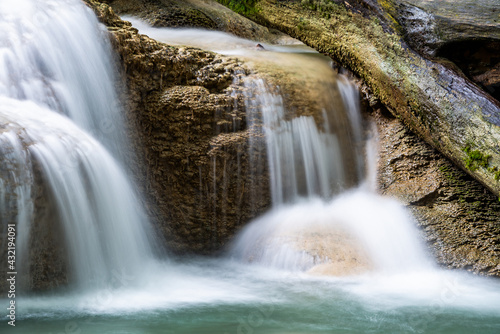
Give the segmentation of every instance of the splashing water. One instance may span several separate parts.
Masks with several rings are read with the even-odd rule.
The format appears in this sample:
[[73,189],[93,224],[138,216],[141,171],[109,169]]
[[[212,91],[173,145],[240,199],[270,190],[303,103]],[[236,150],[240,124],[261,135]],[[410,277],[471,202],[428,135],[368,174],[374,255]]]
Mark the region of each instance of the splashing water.
[[[267,144],[269,166],[274,209],[245,227],[231,247],[230,252],[233,258],[269,267],[295,271],[307,271],[313,274],[340,275],[353,275],[369,271],[398,273],[428,269],[432,267],[418,239],[418,232],[409,216],[399,204],[370,192],[370,183],[374,183],[373,169],[376,161],[369,160],[367,179],[363,176],[359,178],[368,184],[353,192],[340,194],[345,188],[346,178],[345,169],[356,169],[356,174],[363,174],[364,165],[357,153],[354,167],[346,163],[336,134],[329,129],[328,116],[323,116],[325,123],[321,131],[312,116],[302,116],[289,120],[285,120],[285,110],[281,96],[274,94],[261,81],[256,83],[258,93],[248,99],[262,115]],[[355,153],[362,140],[362,124],[359,107],[359,96],[353,84],[344,77],[340,77],[338,82],[339,90],[348,115],[350,131],[342,133],[353,137],[348,145]],[[367,156],[374,155],[370,140],[367,144]]]

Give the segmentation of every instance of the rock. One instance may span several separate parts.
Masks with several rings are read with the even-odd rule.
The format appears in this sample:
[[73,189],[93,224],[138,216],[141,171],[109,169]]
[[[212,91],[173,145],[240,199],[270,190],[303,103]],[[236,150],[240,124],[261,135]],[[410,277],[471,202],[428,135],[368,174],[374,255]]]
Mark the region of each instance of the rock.
[[464,73],[470,79],[481,86],[496,99],[500,101],[500,77],[499,73],[500,63],[500,22],[498,4],[495,0],[482,0],[478,1],[462,0],[452,2],[413,0],[406,1],[392,0],[396,9],[396,20],[401,23],[407,42],[416,50],[428,56],[436,56],[446,58],[454,62]]
[[498,2],[494,0],[457,0],[452,2],[432,0],[391,0],[392,4],[395,8],[395,19],[400,22],[407,40],[413,48],[431,56],[435,56],[439,49],[448,43],[484,40],[500,40],[500,23]]
[[[262,140],[259,150],[252,152],[247,151],[249,134],[246,128],[241,82],[236,79],[249,71],[239,61],[197,49],[173,47],[158,42],[140,34],[126,22],[120,20],[107,5],[90,0],[88,2],[102,22],[108,26],[113,47],[119,58],[119,64],[125,85],[122,98],[125,104],[134,149],[142,159],[130,161],[130,168],[137,179],[136,183],[145,199],[145,205],[155,227],[170,250],[175,253],[211,253],[221,248],[240,226],[268,207],[270,202],[266,167],[264,162],[265,146]],[[260,166],[249,167],[250,153],[255,161],[263,161]]]
[[[0,220],[5,228],[0,234],[0,240],[7,241],[7,224],[16,224],[16,256],[15,271],[22,273],[30,273],[26,275],[17,275],[16,290],[22,293],[26,291],[42,291],[66,285],[69,280],[67,268],[67,251],[65,243],[61,242],[63,233],[55,205],[54,195],[46,185],[46,181],[41,167],[34,158],[26,168],[31,170],[32,178],[31,191],[33,203],[33,214],[32,223],[29,227],[29,234],[27,240],[22,238],[21,226],[18,222],[17,194],[13,191],[19,181],[19,166],[6,163],[0,167],[0,174],[5,176],[2,179],[2,187],[5,192],[7,201],[3,206],[11,209],[0,213]],[[3,268],[8,268],[7,244],[2,243],[3,248],[1,253],[0,264]],[[1,275],[0,288],[4,291],[8,291],[6,277],[8,272],[13,270],[3,270]],[[28,248],[22,247],[23,243],[31,245],[28,252],[22,252]]]
[[318,260],[318,263],[307,271],[308,274],[322,276],[348,276],[362,274],[371,271],[375,267],[365,250],[361,247],[361,243],[349,233],[338,227],[329,227],[331,228],[313,229],[309,229],[295,235],[295,248],[309,255]]
[[154,27],[194,27],[227,32],[243,38],[272,43],[289,43],[293,40],[286,35],[276,30],[271,30],[255,23],[219,4],[214,1],[190,0],[163,0],[159,1],[149,0],[107,0],[106,2],[120,15],[132,15],[137,16],[147,21]]
[[445,267],[463,269],[486,275],[500,276],[500,202],[477,182],[454,166],[431,147],[405,128],[397,119],[385,116],[380,109],[368,117],[378,125],[379,142],[378,183],[382,194],[394,197],[403,202],[411,211],[422,231],[430,252],[439,264]]

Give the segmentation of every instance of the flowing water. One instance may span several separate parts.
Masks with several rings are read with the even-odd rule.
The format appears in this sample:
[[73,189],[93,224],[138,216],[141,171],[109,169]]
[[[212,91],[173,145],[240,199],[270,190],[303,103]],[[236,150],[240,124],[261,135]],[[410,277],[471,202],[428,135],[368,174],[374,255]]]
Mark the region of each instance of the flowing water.
[[[112,88],[114,76],[103,30],[89,11],[77,1],[19,0],[0,3],[0,25],[4,33],[0,37],[0,173],[0,202],[2,225],[17,223],[19,261],[28,261],[30,232],[37,213],[35,180],[41,175],[58,220],[62,222],[75,284],[67,288],[41,294],[18,291],[16,298],[16,328],[7,325],[7,316],[0,325],[1,332],[24,333],[429,333],[498,333],[500,329],[500,283],[495,280],[437,268],[426,254],[412,220],[400,203],[373,194],[373,164],[363,164],[360,147],[363,135],[358,107],[357,90],[343,78],[321,85],[340,94],[325,94],[327,101],[318,118],[307,114],[290,119],[280,93],[272,90],[264,80],[252,79],[246,83],[252,92],[247,97],[248,118],[262,124],[266,138],[274,208],[248,225],[235,239],[225,256],[217,259],[162,260],[151,256],[155,246],[131,185],[119,162],[127,148],[115,93]],[[312,63],[324,76],[326,69],[311,60],[321,57],[303,46],[264,46],[269,52],[254,51],[255,42],[243,40],[220,33],[192,30],[152,29],[135,22],[143,32],[170,43],[197,46],[227,54],[249,57],[257,63],[263,58],[273,58],[306,68]],[[363,185],[348,190],[350,177]],[[6,314],[9,300],[3,298],[0,303]],[[366,156],[377,155],[369,148]]]
[[[75,284],[81,288],[106,286],[113,271],[126,267],[137,273],[144,261],[152,258],[152,246],[147,239],[147,224],[133,189],[117,159],[121,159],[127,148],[120,111],[114,87],[114,74],[110,52],[106,43],[104,28],[99,25],[89,9],[78,1],[34,1],[22,0],[0,4],[0,28],[4,32],[0,38],[0,140],[3,150],[1,216],[4,232],[8,223],[17,222],[17,267],[21,276],[28,277],[33,254],[41,250],[31,250],[28,240],[42,236],[31,234],[33,226],[44,225],[45,229],[53,228],[55,220],[62,222],[63,238],[59,243],[65,245]],[[55,205],[55,213],[43,217],[35,212],[35,207],[46,207]],[[47,189],[42,200],[36,194],[38,190],[34,175],[38,175],[37,182]]]

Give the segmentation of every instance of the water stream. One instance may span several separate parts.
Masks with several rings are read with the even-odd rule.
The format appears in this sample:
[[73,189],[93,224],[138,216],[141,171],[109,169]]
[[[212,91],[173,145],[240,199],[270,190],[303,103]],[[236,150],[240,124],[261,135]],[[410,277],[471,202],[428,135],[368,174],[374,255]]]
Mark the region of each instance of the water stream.
[[[16,327],[7,326],[7,316],[0,324],[1,333],[384,333],[498,333],[500,329],[500,281],[437,268],[426,252],[414,223],[404,208],[396,201],[377,195],[373,190],[373,163],[366,163],[361,150],[363,136],[356,89],[343,77],[336,81],[326,62],[322,68],[314,59],[322,57],[303,45],[283,46],[264,45],[266,52],[255,51],[255,42],[235,38],[223,33],[194,30],[151,29],[135,19],[134,24],[144,33],[169,43],[201,47],[230,55],[245,57],[256,64],[263,59],[275,59],[306,69],[309,76],[320,75],[326,102],[319,115],[301,115],[290,119],[279,91],[271,90],[265,81],[253,78],[246,83],[254,94],[247,96],[247,108],[258,112],[247,117],[264,125],[271,178],[273,209],[249,224],[235,239],[224,256],[216,259],[157,259],[152,254],[156,246],[134,190],[120,162],[128,149],[113,84],[114,74],[105,34],[90,10],[76,0],[19,0],[0,3],[0,27],[5,33],[0,36],[0,206],[2,229],[8,223],[17,223],[21,261],[28,261],[33,251],[29,249],[30,230],[42,221],[37,218],[36,179],[40,177],[56,214],[50,218],[61,222],[72,274],[70,287],[40,294],[19,292],[16,298]],[[2,291],[1,308],[6,310],[9,302]],[[377,156],[370,143],[367,156]]]
[[[39,249],[30,249],[30,240],[39,237],[31,232],[34,227],[40,226],[44,229],[54,229],[56,220],[61,223],[63,237],[59,243],[66,246],[72,277],[68,279],[81,289],[107,286],[113,271],[125,268],[138,273],[142,264],[152,258],[153,239],[147,237],[147,222],[126,173],[119,163],[128,149],[114,85],[115,75],[109,47],[106,43],[104,28],[99,25],[89,8],[78,1],[22,1],[0,4],[0,29],[4,32],[0,38],[0,139],[3,152],[2,196],[0,209],[2,225],[5,232],[7,224],[17,222],[18,242],[16,248],[21,278],[33,275],[30,271]],[[55,209],[43,216],[35,207],[47,208],[53,205]],[[45,189],[44,199],[37,195],[41,188]]]

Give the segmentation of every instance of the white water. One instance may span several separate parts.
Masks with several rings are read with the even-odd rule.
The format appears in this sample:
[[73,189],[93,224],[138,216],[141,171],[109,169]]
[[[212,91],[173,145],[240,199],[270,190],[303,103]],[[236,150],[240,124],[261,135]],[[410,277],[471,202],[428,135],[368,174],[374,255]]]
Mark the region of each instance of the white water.
[[[365,271],[390,273],[413,272],[432,268],[430,259],[426,256],[413,221],[401,205],[395,201],[372,193],[374,175],[376,150],[369,141],[366,146],[368,167],[363,171],[364,166],[358,154],[353,166],[343,161],[342,151],[336,135],[330,129],[328,117],[335,117],[335,110],[323,111],[323,130],[319,129],[312,115],[285,120],[286,111],[281,96],[270,92],[263,81],[254,80],[252,89],[246,89],[255,94],[246,97],[251,105],[248,109],[261,116],[266,137],[273,209],[244,228],[231,247],[230,252],[233,258],[268,267],[296,271],[314,270],[315,265],[333,264],[336,268],[324,269],[327,273],[352,275]],[[338,85],[349,120],[350,131],[343,133],[351,136],[350,149],[357,150],[362,141],[362,122],[359,107],[359,95],[354,85],[340,75]],[[359,189],[338,195],[344,189],[345,177],[344,169],[355,169],[357,174],[367,174],[367,178],[361,177],[364,183]],[[249,123],[260,121],[259,117],[248,115]]]
[[328,127],[328,119],[324,111],[324,132],[318,129],[315,119],[311,116],[302,116],[287,120],[285,107],[281,95],[271,93],[265,82],[260,79],[246,81],[246,91],[247,123],[250,128],[258,123],[263,124],[264,132],[267,144],[267,153],[271,187],[272,202],[274,206],[296,201],[301,197],[321,196],[327,199],[342,188],[344,180],[344,166],[341,156],[341,149],[336,134],[331,132]]
[[[1,213],[17,212],[17,218],[2,214],[2,225],[17,222],[18,270],[22,269],[19,275],[28,276],[30,225],[43,223],[35,220],[32,170],[35,162],[41,167],[43,185],[47,187],[57,210],[57,217],[47,218],[60,220],[64,234],[61,244],[67,247],[72,282],[83,289],[96,288],[113,284],[112,279],[114,271],[140,272],[141,266],[152,258],[152,239],[147,237],[147,221],[125,172],[115,159],[122,158],[128,149],[121,114],[114,87],[115,77],[105,30],[97,21],[92,12],[79,0],[50,1],[21,0],[2,2],[0,6],[0,119],[0,141],[5,157],[3,165],[7,175],[2,183],[0,206]],[[16,203],[11,202],[15,195]]]
[[121,111],[114,86],[116,80],[106,30],[103,26],[99,25],[93,12],[79,0],[18,0],[14,1],[4,0],[0,4],[0,80],[0,95],[22,100],[29,100],[66,115],[80,127],[89,132],[107,147],[111,149],[115,155],[119,153],[125,141]]
[[[382,273],[411,273],[433,268],[417,238],[418,232],[409,216],[401,205],[395,201],[361,190],[354,190],[328,201],[317,198],[305,200],[294,205],[281,206],[259,218],[243,230],[233,245],[232,254],[235,258],[267,266],[296,271],[306,271],[321,263],[327,263],[330,259],[311,254],[301,248],[301,243],[312,242],[315,249],[320,249],[319,254],[329,254],[328,249],[336,246],[332,242],[344,242],[347,235],[351,236],[367,253],[373,265],[370,271]],[[340,229],[340,240],[329,238],[330,233]]]

